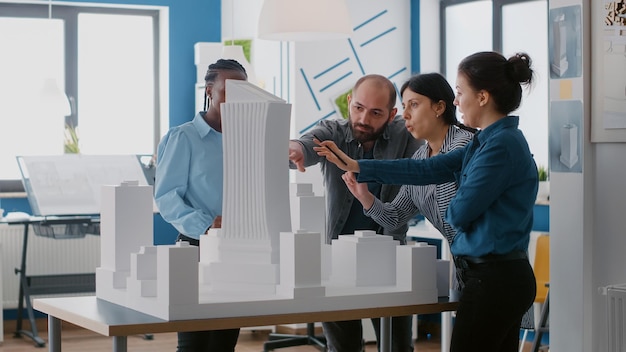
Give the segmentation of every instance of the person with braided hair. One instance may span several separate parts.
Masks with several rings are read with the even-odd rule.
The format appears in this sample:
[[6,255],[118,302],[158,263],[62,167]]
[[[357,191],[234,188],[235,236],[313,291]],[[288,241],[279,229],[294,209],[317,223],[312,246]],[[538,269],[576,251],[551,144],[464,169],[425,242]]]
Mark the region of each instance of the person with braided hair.
[[387,184],[423,185],[457,182],[458,188],[447,209],[445,219],[456,232],[450,248],[463,286],[454,324],[450,351],[515,352],[518,348],[521,318],[533,303],[536,293],[536,282],[527,254],[533,219],[533,210],[538,187],[537,168],[525,138],[519,128],[519,117],[510,115],[521,103],[523,85],[531,85],[534,74],[529,56],[522,52],[507,58],[496,52],[478,52],[463,59],[458,67],[455,104],[462,113],[464,123],[479,130],[465,147],[425,159],[369,160],[352,160],[331,141],[320,142],[315,151],[343,170],[359,174],[350,182],[378,182]]
[[[155,201],[163,219],[179,231],[177,241],[185,241],[195,246],[199,246],[199,236],[207,232],[210,227],[221,228],[223,176],[222,130],[220,104],[225,101],[225,79],[248,80],[244,67],[235,60],[220,59],[209,66],[205,78],[205,111],[198,112],[193,120],[171,128],[160,142],[157,151],[157,158],[155,182]],[[220,330],[178,333],[178,352],[199,352],[204,351],[233,352],[239,335],[239,329]]]

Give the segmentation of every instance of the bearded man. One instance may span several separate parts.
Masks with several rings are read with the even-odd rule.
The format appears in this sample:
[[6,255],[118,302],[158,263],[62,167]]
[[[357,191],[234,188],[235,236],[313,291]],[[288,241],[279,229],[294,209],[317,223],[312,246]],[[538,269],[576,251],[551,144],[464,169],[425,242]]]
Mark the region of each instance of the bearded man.
[[[330,244],[332,239],[337,239],[340,234],[353,234],[355,230],[373,230],[377,233],[391,236],[402,244],[406,244],[407,224],[391,229],[384,228],[364,214],[362,206],[347,188],[342,178],[343,171],[324,158],[317,155],[313,148],[317,144],[312,139],[331,140],[345,153],[353,159],[391,159],[410,158],[423,142],[414,139],[405,127],[405,121],[401,116],[397,116],[396,100],[397,94],[393,83],[384,76],[372,74],[364,76],[357,81],[347,99],[349,110],[349,118],[338,120],[323,120],[298,139],[289,141],[289,153],[290,167],[304,172],[306,167],[320,163],[326,194],[326,243]],[[328,351],[357,352],[363,351],[362,325],[360,320],[334,322],[323,322]],[[413,351],[412,330],[412,316],[392,318],[392,351],[397,352]],[[371,183],[367,186],[373,194],[384,202],[393,201],[401,186]],[[380,325],[378,317],[372,319],[378,342],[380,343]]]

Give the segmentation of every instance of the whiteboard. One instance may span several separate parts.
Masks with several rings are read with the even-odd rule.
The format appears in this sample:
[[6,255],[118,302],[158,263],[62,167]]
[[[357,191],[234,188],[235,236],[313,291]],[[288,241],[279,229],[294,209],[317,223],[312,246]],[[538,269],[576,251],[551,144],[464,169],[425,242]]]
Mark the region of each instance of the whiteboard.
[[148,185],[142,166],[137,155],[92,155],[69,154],[49,156],[18,156],[17,158],[30,205],[34,215],[91,215],[100,213],[100,205],[101,189],[103,185],[117,185],[125,181],[137,181],[139,185]]

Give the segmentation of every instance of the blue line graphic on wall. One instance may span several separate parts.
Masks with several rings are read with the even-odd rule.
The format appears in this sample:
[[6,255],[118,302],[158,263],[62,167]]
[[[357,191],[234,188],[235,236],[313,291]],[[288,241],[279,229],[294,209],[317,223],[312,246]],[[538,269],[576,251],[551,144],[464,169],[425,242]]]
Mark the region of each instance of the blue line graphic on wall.
[[324,91],[337,83],[342,80],[346,78],[352,74],[354,72],[350,71],[334,81],[324,87],[320,90],[320,93]]
[[355,31],[359,29],[377,18],[388,12],[387,10],[383,10],[383,11],[375,15],[369,19],[357,26],[352,29]]
[[391,32],[397,29],[397,27],[393,27],[385,31],[378,35],[377,35],[361,44],[360,46],[363,47],[378,39]]
[[336,64],[321,72],[313,77],[315,79],[316,79],[327,73],[332,70],[336,68],[342,64],[348,62],[349,60],[349,58],[345,58]]
[[315,103],[318,110],[321,110],[321,108],[317,99],[309,82],[305,73],[303,69],[301,67],[300,71],[306,84],[309,91]]
[[331,116],[336,114],[336,111],[333,110],[332,112],[328,114],[317,120],[300,131],[298,132],[301,134],[305,133],[307,131],[316,125],[321,121],[330,117]]
[[365,72],[363,68],[362,64],[356,51],[353,44],[351,39],[348,39],[349,44],[352,51],[359,66],[362,75],[365,75]]
[[395,72],[388,77],[388,79],[392,80],[394,77],[403,72],[407,70],[407,67],[403,67],[403,68]]

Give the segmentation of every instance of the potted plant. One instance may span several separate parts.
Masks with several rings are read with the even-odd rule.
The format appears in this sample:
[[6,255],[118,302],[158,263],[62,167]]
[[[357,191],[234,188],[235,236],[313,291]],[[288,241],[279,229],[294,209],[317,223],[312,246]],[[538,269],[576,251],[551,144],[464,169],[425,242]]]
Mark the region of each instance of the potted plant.
[[549,200],[550,189],[549,186],[549,171],[546,167],[542,165],[538,165],[537,170],[538,168],[538,175],[539,185],[537,195],[537,202],[548,202]]
[[64,148],[65,154],[79,154],[80,152],[78,132],[74,125],[70,123],[66,123],[65,128],[65,135]]

